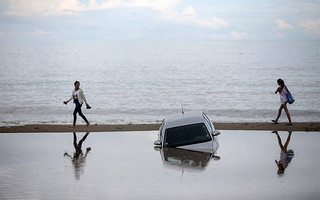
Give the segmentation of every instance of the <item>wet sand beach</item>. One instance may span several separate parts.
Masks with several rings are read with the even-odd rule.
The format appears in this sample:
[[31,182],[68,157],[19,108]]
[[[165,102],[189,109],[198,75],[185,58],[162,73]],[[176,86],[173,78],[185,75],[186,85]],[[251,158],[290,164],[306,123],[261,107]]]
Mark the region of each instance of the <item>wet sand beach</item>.
[[[103,132],[126,131],[149,131],[158,130],[161,124],[121,124],[91,125],[88,127],[85,125],[79,125],[74,128],[70,127],[70,125],[61,125],[49,124],[45,125],[41,124],[35,124],[31,125],[11,126],[0,126],[0,133],[27,133],[50,132],[79,132],[83,131],[98,132]],[[272,130],[281,131],[320,131],[320,122],[297,122],[292,125],[288,125],[287,123],[281,123],[277,124],[262,122],[256,122],[254,123],[214,123],[215,128],[218,130],[263,130],[274,131]]]

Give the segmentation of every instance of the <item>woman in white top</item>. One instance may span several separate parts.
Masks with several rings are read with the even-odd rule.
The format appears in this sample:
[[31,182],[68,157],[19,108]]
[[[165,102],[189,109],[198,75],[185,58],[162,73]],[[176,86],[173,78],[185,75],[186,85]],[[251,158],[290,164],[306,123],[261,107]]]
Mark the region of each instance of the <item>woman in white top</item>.
[[292,123],[289,111],[287,107],[287,104],[288,100],[287,95],[289,92],[288,88],[287,87],[282,79],[278,79],[277,82],[279,86],[275,92],[276,95],[279,91],[280,99],[280,103],[281,103],[280,107],[278,111],[278,115],[276,119],[274,120],[270,120],[274,123],[277,124],[279,119],[281,115],[282,109],[284,109],[287,115],[289,122],[288,126],[289,125],[292,125]]
[[66,104],[73,99],[73,100],[75,104],[75,109],[73,113],[74,118],[73,122],[73,126],[74,128],[76,124],[77,114],[78,112],[80,116],[81,116],[88,126],[90,125],[89,121],[87,119],[83,114],[81,110],[82,104],[85,102],[87,109],[89,109],[91,108],[88,103],[86,99],[83,91],[80,87],[80,82],[78,81],[77,80],[74,84],[75,88],[73,92],[72,93],[71,98],[66,101],[64,101],[64,104]]

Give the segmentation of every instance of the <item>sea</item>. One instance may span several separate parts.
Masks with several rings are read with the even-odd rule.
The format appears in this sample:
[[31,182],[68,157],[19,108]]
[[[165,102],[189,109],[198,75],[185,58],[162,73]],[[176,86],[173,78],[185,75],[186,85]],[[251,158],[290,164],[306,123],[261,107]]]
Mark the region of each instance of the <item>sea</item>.
[[[92,124],[111,124],[160,123],[164,117],[183,112],[196,111],[204,111],[213,122],[269,122],[276,117],[280,103],[279,95],[274,93],[278,87],[277,79],[282,78],[295,99],[294,103],[288,106],[293,122],[320,122],[320,41],[22,41],[0,41],[0,125],[5,126],[31,124],[72,124],[74,104],[63,105],[63,101],[69,99],[74,88],[74,82],[78,80],[92,109],[86,109],[84,105],[81,109]],[[286,122],[287,118],[284,112],[279,122]],[[78,124],[84,124],[82,119],[78,117]]]

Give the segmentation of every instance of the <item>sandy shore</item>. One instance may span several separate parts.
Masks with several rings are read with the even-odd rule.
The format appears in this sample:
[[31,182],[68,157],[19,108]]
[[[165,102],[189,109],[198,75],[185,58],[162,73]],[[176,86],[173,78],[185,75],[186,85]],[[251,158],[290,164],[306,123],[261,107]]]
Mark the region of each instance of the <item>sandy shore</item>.
[[[33,124],[35,125],[13,126],[4,126],[0,127],[0,133],[27,133],[50,132],[83,132],[87,131],[94,132],[103,132],[126,131],[149,131],[158,130],[161,124],[135,124],[103,125],[90,125],[88,128],[84,125],[79,125],[73,128],[68,125],[43,125]],[[218,130],[264,130],[271,131],[275,130],[282,131],[320,131],[320,122],[297,122],[290,126],[285,123],[274,124],[270,123],[214,123],[215,128]]]

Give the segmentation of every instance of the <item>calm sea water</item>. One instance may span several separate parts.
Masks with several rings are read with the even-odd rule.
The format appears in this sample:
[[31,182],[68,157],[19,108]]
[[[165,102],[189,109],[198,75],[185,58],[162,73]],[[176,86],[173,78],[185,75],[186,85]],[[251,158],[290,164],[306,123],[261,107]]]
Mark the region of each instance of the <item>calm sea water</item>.
[[[293,132],[289,141],[289,132],[279,132],[282,145],[288,140],[288,149],[293,151],[294,155],[283,174],[277,174],[278,168],[274,160],[279,161],[281,151],[276,134],[265,131],[223,131],[219,137],[220,148],[213,155],[183,150],[171,149],[166,149],[165,153],[154,150],[153,141],[157,139],[157,131],[146,132],[89,133],[81,147],[84,155],[88,146],[92,148],[84,158],[72,159],[75,150],[73,146],[73,133],[27,134],[0,134],[0,199],[113,199],[175,199],[179,200],[198,199],[219,199],[223,200],[242,199],[255,199],[316,200],[320,199],[320,166],[319,147],[320,132]],[[82,139],[85,133],[75,133],[77,137],[77,142]],[[65,152],[72,157],[64,156]]]
[[[71,123],[74,106],[70,104],[66,106],[61,102],[67,100],[72,93],[74,80],[79,80],[92,109],[88,110],[83,109],[86,116],[93,123],[147,123],[158,122],[168,115],[180,112],[181,101],[185,111],[199,110],[205,111],[214,122],[265,122],[275,118],[280,104],[279,96],[274,94],[277,87],[276,80],[281,77],[286,83],[296,100],[295,104],[289,106],[293,121],[319,121],[320,111],[320,41],[163,41],[65,41],[63,42],[40,42],[12,43],[1,42],[0,53],[0,121],[1,125],[40,123]],[[280,120],[287,121],[284,114]]]

